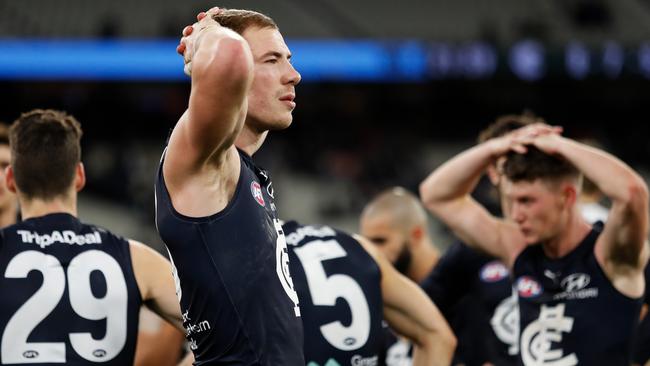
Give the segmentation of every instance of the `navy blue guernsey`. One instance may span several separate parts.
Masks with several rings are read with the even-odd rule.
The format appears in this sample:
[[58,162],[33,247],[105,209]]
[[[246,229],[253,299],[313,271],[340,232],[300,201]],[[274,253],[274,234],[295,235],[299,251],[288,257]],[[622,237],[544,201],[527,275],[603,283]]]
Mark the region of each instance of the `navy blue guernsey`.
[[383,306],[380,283],[381,279],[380,269],[374,260],[356,240],[349,235],[326,226],[304,226],[292,221],[283,225],[289,250],[291,271],[300,301],[305,335],[305,359],[308,366],[378,365],[382,338],[381,333],[383,313]]
[[558,365],[562,366],[581,365],[630,365],[633,336],[638,323],[642,298],[635,299],[627,297],[614,288],[596,260],[594,247],[600,231],[593,229],[573,251],[559,259],[550,259],[545,256],[541,245],[528,246],[517,258],[514,267],[515,284],[519,297],[521,327],[520,346],[520,365]]
[[303,335],[297,296],[290,276],[285,238],[276,215],[271,181],[267,173],[256,166],[248,155],[240,151],[241,170],[235,193],[225,209],[209,217],[195,218],[182,215],[174,209],[162,175],[162,160],[159,167],[156,185],[156,219],[158,231],[171,256],[187,339],[195,356],[195,365],[240,365],[293,366],[304,365],[302,350]]
[[133,271],[128,241],[96,226],[83,224],[75,217],[65,213],[56,213],[26,220],[0,230],[0,364],[62,365],[129,365],[133,364],[138,325],[138,314],[142,302]]
[[511,278],[508,270],[504,264],[492,257],[480,253],[457,241],[445,252],[429,275],[420,283],[423,289],[446,317],[458,339],[458,345],[455,356],[455,362],[470,366],[490,363],[499,366],[513,365],[517,363],[519,324],[517,300],[512,294]]
[[[636,337],[634,351],[634,360],[636,364],[645,365],[650,359],[650,317],[647,312],[638,327]],[[646,288],[645,291],[645,296],[644,300],[645,306],[650,305],[650,264],[647,264],[644,272]]]

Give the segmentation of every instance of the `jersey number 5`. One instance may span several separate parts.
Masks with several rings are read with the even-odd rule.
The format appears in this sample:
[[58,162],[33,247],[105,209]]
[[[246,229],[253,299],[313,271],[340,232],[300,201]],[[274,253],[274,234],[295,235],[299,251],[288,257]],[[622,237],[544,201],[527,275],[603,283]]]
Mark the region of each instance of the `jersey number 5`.
[[[90,250],[80,254],[71,260],[67,270],[69,298],[72,309],[81,317],[92,320],[106,319],[106,333],[103,339],[94,339],[90,333],[69,333],[70,343],[75,352],[86,360],[93,362],[105,362],[117,356],[126,343],[127,289],[122,269],[114,258],[102,251]],[[66,363],[66,347],[64,342],[26,342],[29,335],[56,307],[63,297],[66,284],[66,276],[57,257],[36,251],[25,251],[15,256],[8,265],[4,277],[9,278],[26,278],[31,271],[40,271],[43,277],[42,285],[18,310],[9,321],[2,335],[0,354],[3,364],[54,363]],[[106,294],[101,298],[94,297],[90,284],[90,276],[93,271],[100,271],[105,278]]]
[[333,240],[324,241],[316,240],[294,250],[300,261],[305,273],[313,304],[319,306],[334,306],[339,297],[346,301],[351,311],[351,322],[349,326],[345,326],[339,321],[331,322],[320,327],[321,333],[330,344],[340,350],[349,351],[358,349],[364,346],[368,339],[370,331],[370,314],[368,304],[364,294],[358,283],[352,277],[342,274],[335,274],[328,277],[323,266],[322,262],[327,260],[344,257],[348,255],[337,241]]

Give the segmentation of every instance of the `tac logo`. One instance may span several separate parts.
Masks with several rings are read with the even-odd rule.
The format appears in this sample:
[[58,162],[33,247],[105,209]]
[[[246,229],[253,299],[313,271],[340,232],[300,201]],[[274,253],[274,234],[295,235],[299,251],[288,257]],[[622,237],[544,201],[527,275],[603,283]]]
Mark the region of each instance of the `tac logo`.
[[540,284],[536,280],[531,277],[527,276],[523,276],[518,279],[516,287],[519,295],[524,298],[529,298],[539,296],[542,292],[542,288]]
[[480,277],[482,281],[490,283],[497,282],[507,277],[510,274],[504,264],[499,261],[492,261],[482,266],[480,273]]
[[259,204],[263,207],[265,206],[265,202],[262,193],[261,187],[259,183],[255,181],[254,180],[251,184],[251,191],[252,195],[258,203]]
[[567,292],[571,292],[580,290],[586,287],[590,282],[590,276],[584,273],[575,273],[566,277],[561,281],[561,285],[565,290]]

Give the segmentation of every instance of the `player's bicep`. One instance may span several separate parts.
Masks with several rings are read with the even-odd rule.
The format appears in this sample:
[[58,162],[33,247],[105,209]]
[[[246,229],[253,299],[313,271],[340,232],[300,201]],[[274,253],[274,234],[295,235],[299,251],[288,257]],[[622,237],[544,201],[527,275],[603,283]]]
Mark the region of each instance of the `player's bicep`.
[[618,202],[614,202],[610,211],[607,222],[597,243],[596,250],[600,252],[599,255],[603,258],[605,263],[610,263],[615,266],[630,266],[641,270],[645,265],[647,261],[648,251],[645,243],[647,239],[648,223],[647,203],[640,199],[628,203]]

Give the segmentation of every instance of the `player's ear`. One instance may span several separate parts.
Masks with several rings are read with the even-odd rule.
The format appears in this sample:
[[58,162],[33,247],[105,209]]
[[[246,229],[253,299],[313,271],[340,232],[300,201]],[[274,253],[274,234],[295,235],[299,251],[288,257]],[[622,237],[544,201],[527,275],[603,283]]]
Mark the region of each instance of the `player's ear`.
[[421,242],[424,235],[424,230],[422,226],[421,225],[417,225],[411,229],[410,234],[410,242],[413,243],[419,243]]
[[17,190],[15,182],[15,178],[12,166],[10,164],[5,170],[5,183],[8,189],[13,193],[17,193]]
[[85,185],[86,182],[85,171],[83,164],[84,163],[79,162],[76,168],[75,175],[75,188],[76,192],[78,192],[82,190]]
[[561,189],[562,201],[565,206],[571,207],[576,204],[578,197],[578,190],[575,184],[568,183],[564,183]]

